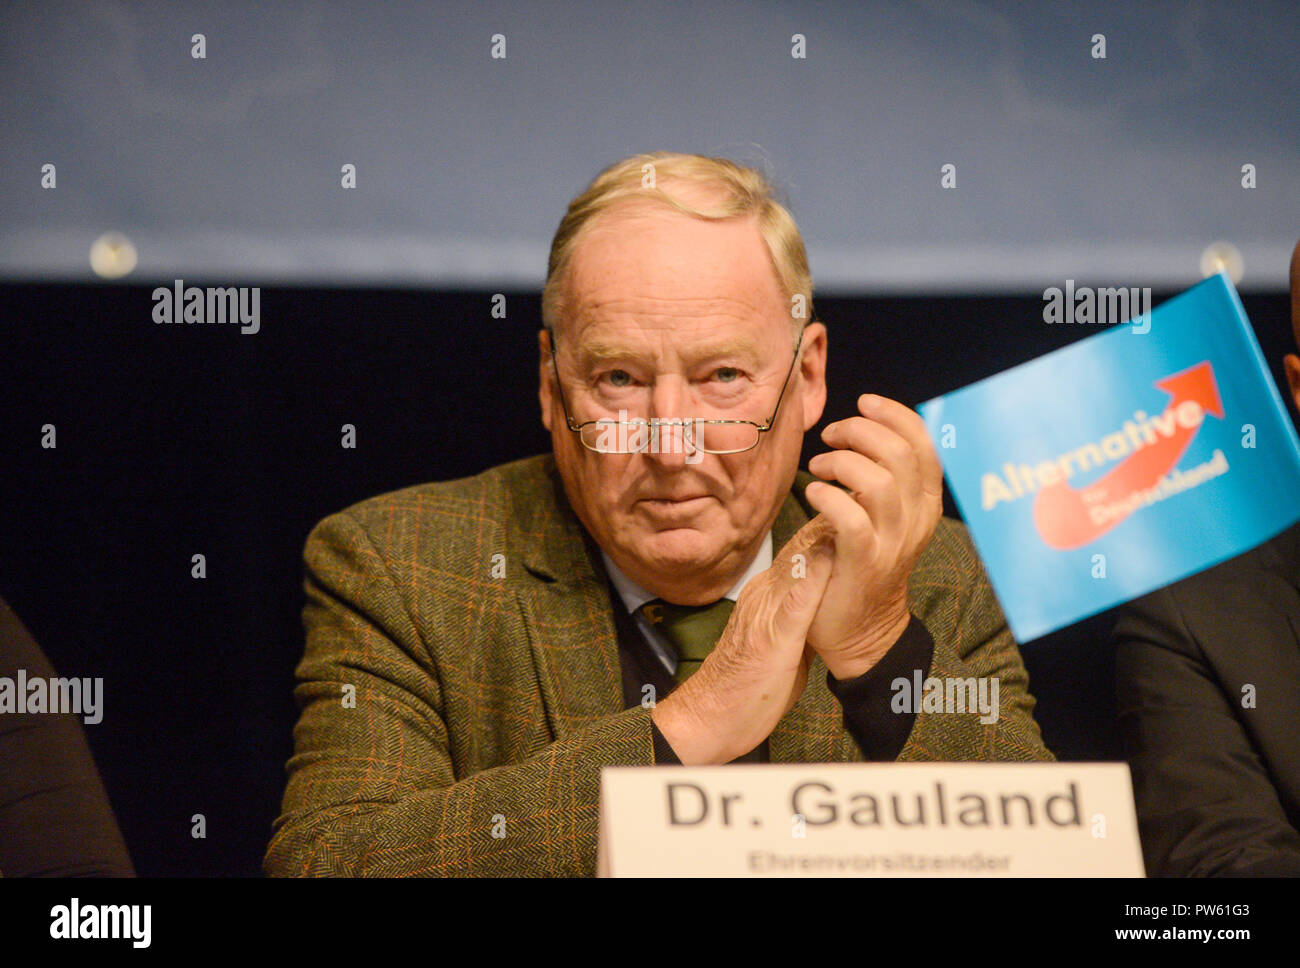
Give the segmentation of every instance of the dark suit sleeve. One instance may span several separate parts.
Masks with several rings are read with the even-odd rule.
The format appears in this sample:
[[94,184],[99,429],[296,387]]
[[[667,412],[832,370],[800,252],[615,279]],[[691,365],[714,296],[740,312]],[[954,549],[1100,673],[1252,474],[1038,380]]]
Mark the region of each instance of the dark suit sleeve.
[[[74,714],[7,713],[0,716],[0,872],[3,876],[100,877],[129,877],[135,874],[79,720]],[[21,668],[29,678],[54,679],[55,670],[11,609],[0,600],[0,676],[13,680]]]
[[899,676],[911,682],[917,670],[923,680],[928,675],[934,651],[933,639],[921,620],[913,614],[908,625],[899,639],[872,669],[857,677],[842,681],[827,672],[827,686],[842,704],[845,729],[853,736],[867,761],[893,761],[902,750],[912,730],[916,716],[916,706],[900,711],[893,710],[893,683]]
[[1300,835],[1287,819],[1265,768],[1239,717],[1238,698],[1224,693],[1174,597],[1167,588],[1129,605],[1121,614],[1114,633],[1120,729],[1133,776],[1143,850],[1149,875],[1300,875]]
[[652,740],[655,765],[681,765],[681,761],[666,738],[651,719]]

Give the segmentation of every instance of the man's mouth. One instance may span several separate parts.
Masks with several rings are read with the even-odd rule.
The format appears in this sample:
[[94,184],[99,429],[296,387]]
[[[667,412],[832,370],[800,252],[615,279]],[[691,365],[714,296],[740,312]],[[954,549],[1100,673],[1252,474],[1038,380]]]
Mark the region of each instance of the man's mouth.
[[672,510],[679,511],[692,510],[709,500],[710,496],[706,494],[698,494],[679,497],[666,497],[644,498],[639,502],[646,505],[653,510]]

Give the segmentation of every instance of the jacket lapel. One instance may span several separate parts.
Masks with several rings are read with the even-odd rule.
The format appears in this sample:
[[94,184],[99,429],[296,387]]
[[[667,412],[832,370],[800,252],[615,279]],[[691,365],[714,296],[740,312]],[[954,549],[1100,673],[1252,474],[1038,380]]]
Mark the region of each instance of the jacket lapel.
[[510,560],[522,561],[524,567],[514,590],[525,624],[550,729],[556,739],[565,738],[589,722],[622,710],[622,688],[617,641],[606,580],[593,563],[594,548],[568,504],[551,455],[537,465],[541,473],[517,492],[507,540],[514,546]]

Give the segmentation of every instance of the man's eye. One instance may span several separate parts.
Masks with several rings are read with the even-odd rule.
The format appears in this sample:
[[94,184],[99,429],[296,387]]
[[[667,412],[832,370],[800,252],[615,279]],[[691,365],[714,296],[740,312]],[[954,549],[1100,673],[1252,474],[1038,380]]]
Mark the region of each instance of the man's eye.
[[739,378],[741,374],[739,369],[732,367],[720,367],[715,371],[714,375],[720,382],[727,383],[733,382]]
[[627,371],[621,370],[613,370],[606,373],[605,377],[613,387],[624,387],[629,386],[632,382],[632,377]]

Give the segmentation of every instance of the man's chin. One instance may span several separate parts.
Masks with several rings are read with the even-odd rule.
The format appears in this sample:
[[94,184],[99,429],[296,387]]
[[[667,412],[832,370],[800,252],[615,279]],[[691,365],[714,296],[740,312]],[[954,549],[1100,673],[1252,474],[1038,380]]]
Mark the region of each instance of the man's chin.
[[672,579],[677,579],[698,571],[704,571],[716,566],[718,560],[725,552],[715,534],[710,534],[696,528],[683,527],[650,532],[634,539],[627,552],[649,570]]

